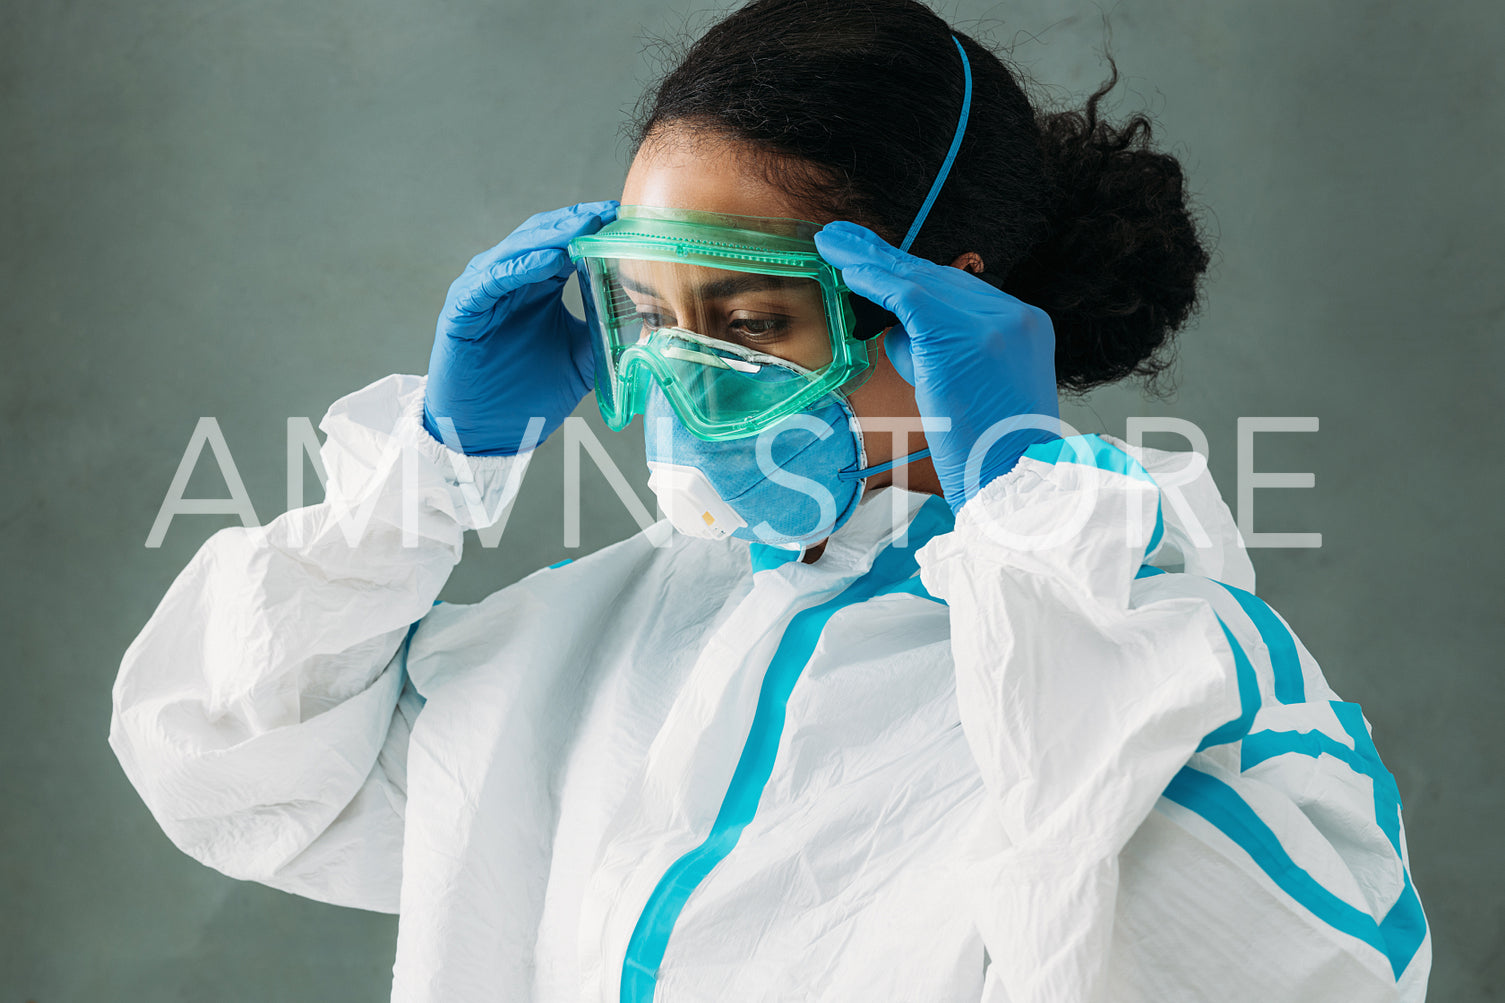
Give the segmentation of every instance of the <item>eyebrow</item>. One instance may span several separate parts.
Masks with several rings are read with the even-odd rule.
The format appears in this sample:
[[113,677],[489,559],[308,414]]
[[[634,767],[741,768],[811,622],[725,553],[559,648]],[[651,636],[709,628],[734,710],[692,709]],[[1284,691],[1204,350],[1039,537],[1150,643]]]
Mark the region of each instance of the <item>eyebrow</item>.
[[[697,288],[696,293],[701,299],[712,300],[725,298],[742,293],[789,287],[796,285],[798,280],[783,276],[755,273],[743,273],[734,277],[706,283]],[[635,282],[625,275],[618,273],[617,280],[629,291],[646,296],[659,296],[656,291]]]

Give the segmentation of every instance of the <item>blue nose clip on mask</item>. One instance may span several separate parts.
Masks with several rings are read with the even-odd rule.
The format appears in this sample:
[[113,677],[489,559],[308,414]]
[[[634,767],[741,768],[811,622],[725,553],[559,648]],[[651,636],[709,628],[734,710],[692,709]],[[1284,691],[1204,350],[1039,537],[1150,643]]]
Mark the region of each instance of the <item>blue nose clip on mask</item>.
[[[830,536],[853,515],[868,476],[930,455],[927,448],[891,462],[868,467],[859,422],[847,402],[833,393],[756,435],[718,441],[700,440],[678,421],[660,388],[653,386],[644,413],[650,485],[671,522],[684,534],[718,539],[730,536],[800,551]],[[964,71],[964,101],[950,148],[926,197],[900,247],[908,252],[944,184],[964,138],[972,95],[971,67],[961,43],[953,36]]]

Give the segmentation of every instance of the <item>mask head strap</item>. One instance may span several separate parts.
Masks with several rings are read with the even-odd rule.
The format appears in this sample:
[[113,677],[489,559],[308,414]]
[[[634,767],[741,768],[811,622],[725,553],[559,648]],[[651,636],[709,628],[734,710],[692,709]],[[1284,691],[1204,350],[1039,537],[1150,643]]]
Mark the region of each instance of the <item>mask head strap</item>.
[[[928,194],[900,246],[900,250],[907,252],[918,234],[945,182],[963,140],[969,116],[972,91],[972,79],[969,60],[960,42],[952,35],[952,39],[960,55],[964,74],[964,95],[958,123],[950,148]],[[876,337],[888,328],[898,323],[897,317],[879,306],[854,294],[849,294],[856,319],[854,336],[859,340],[866,341]]]
[[900,246],[900,250],[907,252],[920,230],[946,180],[963,140],[968,120],[972,95],[972,78],[969,61],[961,44],[953,34],[952,39],[960,55],[964,74],[964,95],[958,123],[950,148],[926,198]]
[[882,472],[897,466],[904,465],[929,456],[930,448],[924,448],[906,456],[883,463],[863,468],[851,468],[837,472],[839,479],[843,481],[848,481],[865,479],[873,474]]

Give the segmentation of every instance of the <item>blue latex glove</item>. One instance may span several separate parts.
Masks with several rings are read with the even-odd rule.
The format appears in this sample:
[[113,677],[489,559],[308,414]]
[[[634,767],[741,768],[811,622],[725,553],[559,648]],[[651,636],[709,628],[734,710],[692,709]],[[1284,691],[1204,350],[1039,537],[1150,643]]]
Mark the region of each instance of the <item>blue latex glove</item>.
[[[495,247],[475,256],[451,285],[437,325],[427,378],[423,424],[432,436],[469,455],[514,455],[522,448],[529,419],[537,415],[545,420],[540,442],[559,427],[590,390],[593,382],[594,348],[586,324],[569,313],[562,299],[563,286],[574,270],[565,247],[574,237],[594,232],[616,217],[618,201],[588,202],[532,216]],[[438,418],[451,418],[458,443],[454,442]]]
[[[856,293],[879,304],[896,316],[903,327],[888,330],[884,347],[899,373],[913,385],[921,419],[949,418],[949,431],[925,431],[931,457],[947,501],[955,512],[984,485],[1013,468],[1029,445],[1059,438],[1059,412],[1054,361],[1055,337],[1049,315],[959,268],[939,265],[896,249],[872,231],[854,223],[837,220],[814,235],[821,257],[841,270],[845,283]],[[1005,433],[973,460],[973,471],[966,469],[975,445],[999,432]]]

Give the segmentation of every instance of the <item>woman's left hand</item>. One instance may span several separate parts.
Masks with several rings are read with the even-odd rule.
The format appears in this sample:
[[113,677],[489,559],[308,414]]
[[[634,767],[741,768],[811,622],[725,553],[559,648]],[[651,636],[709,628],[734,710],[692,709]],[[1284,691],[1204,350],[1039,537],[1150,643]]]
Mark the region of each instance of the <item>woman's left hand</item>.
[[1060,437],[1054,358],[1055,334],[1047,314],[959,268],[939,265],[896,249],[872,231],[853,222],[831,222],[814,236],[822,258],[841,270],[844,281],[855,293],[881,305],[897,317],[902,327],[888,330],[884,346],[900,375],[913,385],[922,419],[949,419],[949,429],[925,432],[931,457],[948,504],[956,511],[984,485],[1013,468],[1028,446]]

